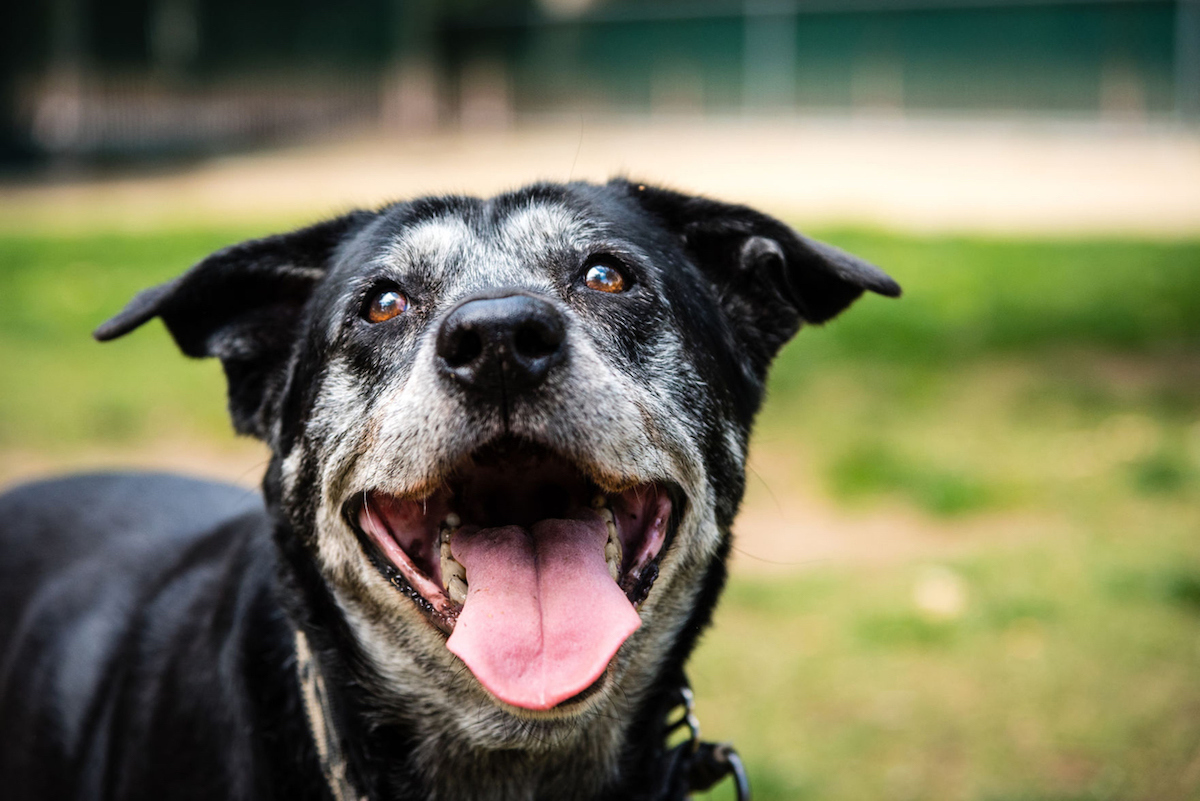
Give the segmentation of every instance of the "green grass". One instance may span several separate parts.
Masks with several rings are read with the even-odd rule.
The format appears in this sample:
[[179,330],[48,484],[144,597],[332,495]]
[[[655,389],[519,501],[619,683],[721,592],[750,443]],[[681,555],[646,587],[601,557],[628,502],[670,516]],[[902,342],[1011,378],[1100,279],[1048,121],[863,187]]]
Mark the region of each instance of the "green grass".
[[[865,232],[827,232],[829,239],[886,267],[907,289],[902,302],[869,297],[832,325],[806,331],[781,356],[773,375],[772,392],[787,402],[830,374],[831,365],[858,364],[883,371],[864,391],[875,392],[888,382],[914,402],[955,365],[1014,355],[1043,358],[1071,348],[1156,358],[1193,353],[1200,344],[1200,243],[1010,241],[975,239],[926,239]],[[213,401],[219,394],[216,365],[199,366],[171,356],[172,349],[157,322],[117,343],[101,346],[89,339],[90,331],[143,287],[171,278],[213,249],[265,231],[250,229],[162,231],[138,235],[0,236],[0,368],[13,379],[0,386],[0,446],[54,447],[70,441],[128,441],[159,434],[165,426],[206,435],[221,427]],[[882,454],[875,443],[860,443],[856,452],[843,454],[835,483],[852,496],[860,489],[905,484],[930,506],[953,512],[990,502],[982,488],[933,473],[919,481],[897,480],[896,471],[922,468],[905,463],[903,454],[883,454],[881,473],[862,475],[862,462]],[[1061,390],[1093,394],[1103,405],[1106,391],[1068,376]],[[1178,391],[1178,407],[1192,409],[1194,386],[1172,385],[1162,391]],[[1170,484],[1175,478],[1148,475],[1148,481]]]
[[735,580],[691,668],[703,723],[710,734],[735,741],[750,767],[762,798],[1066,799],[1186,799],[1200,796],[1196,763],[1200,741],[1200,548],[1197,511],[1139,509],[1135,500],[1128,512],[1146,517],[1151,529],[1132,533],[1115,524],[1063,542],[1040,543],[1009,552],[989,551],[938,565],[966,587],[962,613],[945,619],[919,610],[913,598],[929,567],[926,563],[817,570],[798,578]]
[[190,362],[180,356],[158,321],[116,343],[101,345],[89,336],[94,327],[119,310],[139,289],[171,278],[214,249],[256,233],[252,231],[209,231],[201,232],[166,232],[148,236],[0,237],[0,373],[6,377],[0,385],[0,447],[67,448],[80,444],[119,444],[146,440],[172,433],[194,436],[219,436],[227,431],[219,364]]
[[[896,513],[938,523],[951,541],[957,526],[998,519],[1005,541],[981,544],[952,559],[813,567],[793,576],[735,579],[691,669],[707,737],[734,740],[746,757],[759,799],[1030,801],[1200,798],[1200,356],[1200,242],[1068,241],[908,237],[875,232],[832,231],[825,237],[886,267],[906,288],[901,302],[868,296],[842,319],[799,335],[778,360],[750,461],[771,465],[771,492],[816,487],[839,502],[847,515]],[[158,322],[114,343],[97,345],[88,334],[140,288],[167,279],[219,246],[264,230],[160,231],[138,236],[0,237],[0,451],[65,451],[82,446],[125,448],[162,439],[228,439],[219,365],[180,358]],[[920,599],[939,590],[953,601],[943,610]]]
[[[872,358],[937,365],[993,354],[1013,353],[1032,354],[1073,346],[1131,353],[1156,353],[1200,346],[1200,242],[1068,241],[917,238],[849,231],[826,233],[829,240],[884,267],[905,288],[904,302],[870,301],[823,330],[809,332],[804,356]],[[803,372],[800,360],[788,354],[780,365],[783,373]]]

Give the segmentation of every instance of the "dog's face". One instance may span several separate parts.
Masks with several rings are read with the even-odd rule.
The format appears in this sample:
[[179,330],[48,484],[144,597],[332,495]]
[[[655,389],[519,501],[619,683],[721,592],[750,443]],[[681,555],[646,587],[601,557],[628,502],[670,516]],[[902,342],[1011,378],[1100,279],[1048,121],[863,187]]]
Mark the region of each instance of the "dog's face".
[[586,721],[614,721],[648,692],[669,659],[682,660],[719,589],[731,523],[742,494],[746,446],[771,357],[803,322],[824,322],[868,290],[895,296],[899,288],[878,270],[747,209],[616,180],[608,185],[540,185],[491,199],[428,199],[355,213],[288,235],[250,242],[215,254],[176,281],[142,294],[97,334],[110,339],[160,314],[185,352],[223,359],[235,426],[268,442],[275,452],[267,499],[285,520],[289,548],[317,569],[323,582],[303,591],[327,595],[353,641],[362,682],[377,689],[381,717],[422,718],[479,747],[538,750],[587,730]]

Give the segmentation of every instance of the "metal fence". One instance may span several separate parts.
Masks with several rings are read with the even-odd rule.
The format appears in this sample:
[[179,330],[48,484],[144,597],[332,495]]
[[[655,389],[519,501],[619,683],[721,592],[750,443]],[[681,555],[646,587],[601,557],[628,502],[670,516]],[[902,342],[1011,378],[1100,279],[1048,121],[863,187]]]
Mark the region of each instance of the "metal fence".
[[691,115],[799,115],[816,113],[1046,115],[1133,121],[1200,118],[1200,0],[1080,0],[1067,2],[939,0],[749,0],[745,2],[658,0],[515,0],[490,3],[368,0],[235,3],[230,0],[54,0],[43,14],[26,10],[17,28],[10,28],[0,90],[0,150],[81,155],[199,152],[314,135],[351,124],[404,128],[497,125],[546,114]]

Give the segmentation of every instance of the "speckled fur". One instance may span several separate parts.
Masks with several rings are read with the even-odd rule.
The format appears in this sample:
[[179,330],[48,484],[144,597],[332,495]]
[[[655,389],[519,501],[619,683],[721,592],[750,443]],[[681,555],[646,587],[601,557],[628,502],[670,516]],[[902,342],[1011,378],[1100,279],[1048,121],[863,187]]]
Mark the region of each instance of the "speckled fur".
[[[651,798],[661,751],[663,704],[721,591],[732,522],[742,495],[747,444],[771,357],[803,322],[824,322],[868,289],[893,296],[899,288],[876,269],[751,210],[618,180],[606,184],[537,185],[487,200],[455,197],[425,199],[354,213],[300,232],[244,244],[214,255],[172,284],[145,293],[97,333],[112,339],[158,314],[186,353],[221,357],[230,380],[230,412],[238,429],[268,441],[274,455],[263,486],[281,564],[279,596],[292,622],[308,631],[327,679],[355,779],[372,798],[502,799]],[[622,646],[598,692],[566,710],[532,714],[496,703],[446,647],[444,636],[369,557],[347,520],[348,504],[370,490],[410,495],[431,490],[465,457],[502,436],[535,442],[583,465],[610,491],[655,480],[681,489],[675,529],[655,584],[639,610],[643,624]],[[435,351],[436,327],[454,305],[474,295],[528,292],[552,304],[566,322],[566,358],[539,387],[498,406],[472,399],[438,373]],[[587,261],[600,253],[621,260],[633,285],[626,293],[598,293],[582,285]],[[411,301],[406,313],[385,323],[370,325],[359,314],[373,289],[386,279]]]

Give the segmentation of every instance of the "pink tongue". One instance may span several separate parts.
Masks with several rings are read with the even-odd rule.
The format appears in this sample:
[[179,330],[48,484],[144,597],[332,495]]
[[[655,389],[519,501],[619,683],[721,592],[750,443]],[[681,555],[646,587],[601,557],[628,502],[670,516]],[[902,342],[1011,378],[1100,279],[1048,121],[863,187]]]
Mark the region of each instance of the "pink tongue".
[[504,702],[528,709],[546,710],[586,689],[600,676],[624,640],[641,624],[637,612],[609,574],[603,553],[608,534],[602,520],[546,520],[534,524],[530,532],[516,525],[487,529],[466,535],[456,535],[451,543],[453,556],[466,567],[469,588],[467,599],[447,645],[491,693]]

